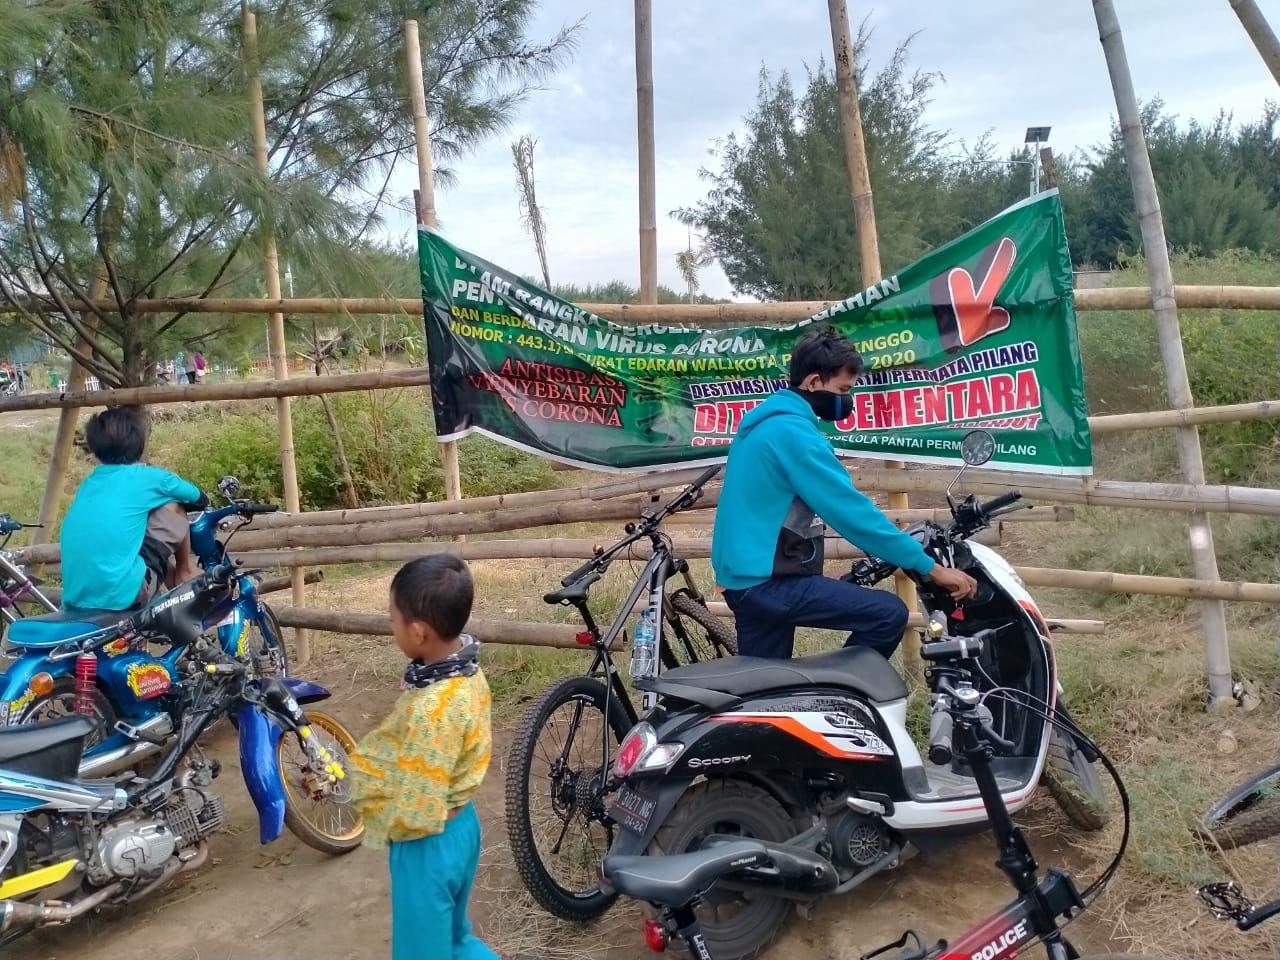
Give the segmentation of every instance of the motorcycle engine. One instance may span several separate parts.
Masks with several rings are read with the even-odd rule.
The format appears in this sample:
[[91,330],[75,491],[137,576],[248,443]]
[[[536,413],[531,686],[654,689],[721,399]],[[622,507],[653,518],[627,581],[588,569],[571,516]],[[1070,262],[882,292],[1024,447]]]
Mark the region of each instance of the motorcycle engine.
[[830,842],[833,848],[833,858],[839,867],[860,871],[876,863],[890,850],[891,840],[889,829],[879,819],[847,810],[831,818],[828,825]]
[[90,871],[90,877],[96,882],[105,882],[110,879],[125,878],[143,878],[158,875],[177,849],[177,838],[166,822],[152,819],[126,821],[110,825],[101,832],[97,845],[97,855]]
[[95,883],[103,884],[116,879],[148,878],[158,875],[178,850],[194,845],[226,825],[226,816],[222,801],[218,796],[188,789],[172,796],[168,806],[156,817],[136,818],[110,824],[99,833],[95,856],[90,864],[89,877]]

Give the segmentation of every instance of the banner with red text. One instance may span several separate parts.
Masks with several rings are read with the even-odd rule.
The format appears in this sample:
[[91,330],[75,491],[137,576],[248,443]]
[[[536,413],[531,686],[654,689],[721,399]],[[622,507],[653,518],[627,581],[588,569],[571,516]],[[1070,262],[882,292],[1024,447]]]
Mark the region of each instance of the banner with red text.
[[1089,474],[1092,458],[1065,229],[1056,190],[1020,203],[907,267],[798,323],[780,327],[700,328],[678,325],[623,326],[573,305],[451,244],[434,231],[419,229],[419,247],[429,359],[438,436],[448,440],[476,432],[545,455],[584,466],[622,469],[708,462],[724,457],[743,414],[786,385],[792,344],[816,325],[833,325],[853,340],[865,361],[849,419],[822,426],[841,455],[935,463],[957,463],[963,433],[979,427],[994,433],[998,447],[992,467],[1055,474]]

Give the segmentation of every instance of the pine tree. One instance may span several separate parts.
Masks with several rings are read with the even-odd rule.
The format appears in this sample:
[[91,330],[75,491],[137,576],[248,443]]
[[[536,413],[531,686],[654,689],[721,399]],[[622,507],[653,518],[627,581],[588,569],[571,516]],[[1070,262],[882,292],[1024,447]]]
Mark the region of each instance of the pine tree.
[[[534,0],[448,0],[426,6],[406,0],[290,0],[263,4],[258,16],[271,171],[265,179],[253,168],[237,5],[213,0],[130,0],[114,3],[0,4],[0,305],[72,353],[106,385],[144,384],[155,358],[219,324],[257,323],[195,316],[147,316],[132,309],[136,298],[215,295],[250,285],[261,270],[259,242],[268,226],[278,239],[282,259],[316,268],[349,260],[351,247],[377,225],[388,204],[392,172],[414,152],[399,54],[402,19],[419,16],[438,180],[450,183],[453,163],[500,127],[535,82],[569,53],[575,36],[571,27],[542,43],[525,40]],[[81,311],[75,303],[93,293],[112,301],[118,311]]]

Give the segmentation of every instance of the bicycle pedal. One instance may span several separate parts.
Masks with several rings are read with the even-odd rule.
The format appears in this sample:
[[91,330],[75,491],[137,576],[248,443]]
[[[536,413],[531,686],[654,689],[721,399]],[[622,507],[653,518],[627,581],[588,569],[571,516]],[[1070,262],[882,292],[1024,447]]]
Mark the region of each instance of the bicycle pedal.
[[1198,897],[1216,919],[1223,920],[1241,921],[1253,911],[1254,905],[1235,881],[1209,883],[1200,887],[1197,892]]

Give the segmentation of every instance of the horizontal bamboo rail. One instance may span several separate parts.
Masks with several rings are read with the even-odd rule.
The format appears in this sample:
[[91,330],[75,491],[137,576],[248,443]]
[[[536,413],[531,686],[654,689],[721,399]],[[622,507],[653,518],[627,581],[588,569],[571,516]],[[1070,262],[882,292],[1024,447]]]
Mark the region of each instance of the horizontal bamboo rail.
[[176,403],[260,399],[317,395],[367,390],[430,386],[430,375],[425,368],[292,378],[281,380],[249,380],[232,382],[143,387],[58,393],[36,393],[0,398],[0,412],[97,407],[112,405],[156,405]]
[[[579,628],[575,626],[500,620],[471,620],[466,630],[483,643],[575,649],[590,649],[575,640]],[[284,626],[319,630],[336,633],[377,636],[390,636],[392,632],[387,614],[332,611],[307,608],[282,607],[274,609],[279,621]],[[1047,618],[1050,627],[1063,633],[1080,634],[1101,634],[1106,631],[1103,621]],[[719,616],[732,616],[723,604],[714,602],[708,606]],[[918,628],[923,626],[923,616],[917,613],[911,615],[908,626]]]
[[[242,556],[243,561],[260,566],[318,566],[367,562],[401,562],[427,555],[449,553],[467,560],[522,559],[583,560],[593,556],[599,544],[587,539],[548,539],[544,540],[500,540],[465,542],[400,543],[258,552]],[[1190,598],[1206,598],[1280,604],[1280,584],[1216,581],[1105,572],[1014,566],[1027,585]],[[676,554],[687,559],[707,559],[710,554],[710,538],[672,538]],[[826,545],[826,556],[829,561],[856,559],[865,554],[845,541],[833,540]],[[642,560],[650,554],[648,544],[637,544],[634,556]],[[550,583],[533,586],[536,593],[554,586]]]
[[1088,419],[1091,433],[1095,436],[1124,431],[1232,422],[1242,422],[1280,419],[1280,400],[1263,400],[1250,403],[1172,410],[1093,416]]
[[[584,649],[575,639],[580,628],[574,626],[503,620],[474,619],[468,622],[466,631],[484,643],[575,649]],[[336,633],[378,636],[390,636],[392,632],[388,616],[383,613],[361,613],[303,608],[287,607],[272,608],[282,626],[319,630]]]
[[[280,313],[322,315],[422,315],[422,299],[418,298],[161,298],[131,300],[128,305],[132,313],[168,313],[172,312],[248,314]],[[707,326],[796,322],[818,313],[835,301],[816,300],[760,303],[638,305],[585,302],[578,306],[617,322],[626,324],[683,323]],[[1174,294],[1181,308],[1280,310],[1280,287],[1225,285],[1176,285]],[[1151,293],[1147,287],[1116,287],[1073,291],[1077,310],[1132,310],[1151,309]],[[94,305],[103,312],[121,312],[115,300],[100,300]],[[89,307],[78,301],[71,303],[72,308]]]
[[[1075,509],[1069,506],[1047,505],[1020,510],[1000,517],[997,524],[1035,522],[1067,522],[1075,520]],[[945,508],[911,508],[907,509],[884,509],[880,511],[898,524],[910,524],[922,521],[944,524],[953,519],[950,510]],[[664,521],[665,525],[684,526],[710,526],[714,519],[695,509],[691,512],[673,515]]]
[[[282,576],[262,580],[257,586],[255,591],[258,595],[262,595],[290,589],[292,585],[292,580],[290,576]],[[61,604],[61,588],[56,586],[42,586],[41,591],[56,604]],[[321,570],[307,571],[303,579],[305,584],[315,584],[323,581],[325,573]]]

